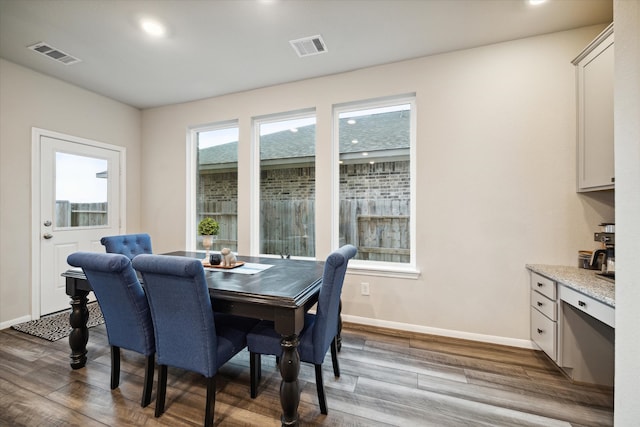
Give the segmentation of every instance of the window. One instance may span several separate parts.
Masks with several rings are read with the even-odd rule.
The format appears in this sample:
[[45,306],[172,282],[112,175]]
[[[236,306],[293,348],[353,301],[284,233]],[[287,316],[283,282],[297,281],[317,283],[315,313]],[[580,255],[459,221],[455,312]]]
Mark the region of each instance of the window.
[[254,123],[259,152],[259,254],[270,255],[304,257],[315,257],[315,116],[310,112],[300,114],[256,119]]
[[108,225],[108,160],[60,152],[56,152],[56,163],[55,198],[56,202],[55,217],[55,229],[63,229],[69,227],[95,227]]
[[239,128],[235,123],[192,130],[192,142],[197,148],[197,163],[195,205],[195,221],[190,226],[190,232],[196,248],[202,249],[202,236],[197,236],[197,225],[204,217],[211,217],[219,223],[219,231],[212,250],[218,251],[224,247],[228,247],[233,251],[237,252],[237,233],[238,179],[238,146]]
[[415,234],[413,209],[414,193],[412,154],[414,145],[415,111],[413,98],[383,102],[343,106],[335,109],[335,128],[339,150],[338,225],[338,245],[351,244],[357,247],[358,251],[355,259],[377,264],[414,265],[414,239]]

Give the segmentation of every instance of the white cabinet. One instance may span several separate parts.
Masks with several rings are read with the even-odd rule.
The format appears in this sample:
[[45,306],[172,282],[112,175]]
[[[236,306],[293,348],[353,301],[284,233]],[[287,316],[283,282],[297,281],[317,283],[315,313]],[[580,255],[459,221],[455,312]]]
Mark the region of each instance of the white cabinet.
[[557,296],[556,283],[550,279],[533,272],[531,274],[531,297],[530,302],[531,324],[530,337],[553,361],[557,361],[558,354],[557,317]]
[[613,189],[615,180],[614,165],[614,137],[613,114],[614,79],[614,44],[613,25],[612,23],[579,55],[571,62],[576,66],[577,92],[577,188],[578,192]]
[[594,289],[582,282],[584,277],[598,281],[593,272],[588,276],[570,272],[570,274],[551,275],[554,279],[545,276],[545,271],[538,272],[531,270],[530,277],[530,313],[531,319],[530,338],[570,378],[575,382],[612,386],[614,377],[615,344],[615,308],[595,298],[577,290],[575,286]]

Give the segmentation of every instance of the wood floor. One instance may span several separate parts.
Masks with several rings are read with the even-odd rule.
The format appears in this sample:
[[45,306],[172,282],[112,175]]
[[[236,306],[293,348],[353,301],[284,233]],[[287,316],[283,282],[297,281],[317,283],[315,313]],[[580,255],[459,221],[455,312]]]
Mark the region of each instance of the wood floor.
[[[329,355],[323,367],[329,414],[321,416],[317,403],[313,367],[303,363],[300,374],[301,401],[299,409],[301,426],[613,426],[613,390],[571,384],[541,352],[436,337],[387,335],[345,324],[342,348],[339,357],[342,375],[338,380],[333,377]],[[142,409],[139,404],[142,390],[144,358],[134,353],[123,351],[120,388],[110,391],[110,359],[105,326],[90,329],[88,365],[76,372],[69,367],[67,339],[63,339],[53,343],[9,329],[0,331],[0,426],[202,426],[206,386],[201,376],[169,368],[166,411],[162,417],[154,419],[155,385],[152,404]],[[252,400],[249,395],[248,353],[244,351],[226,365],[218,375],[215,415],[215,424],[221,426],[280,426],[279,376],[273,357],[263,357],[263,377],[257,398]]]

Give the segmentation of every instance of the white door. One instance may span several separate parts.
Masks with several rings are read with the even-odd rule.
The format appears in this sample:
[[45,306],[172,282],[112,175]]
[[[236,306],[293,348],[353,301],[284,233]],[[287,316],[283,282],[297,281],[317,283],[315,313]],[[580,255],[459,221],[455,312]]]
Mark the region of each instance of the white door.
[[68,140],[63,134],[60,138],[41,134],[39,138],[40,178],[40,232],[39,247],[40,316],[69,308],[70,297],[66,295],[65,280],[60,274],[70,268],[66,261],[68,255],[77,251],[105,252],[100,242],[102,236],[120,234],[120,150],[94,145],[90,141],[78,140]]

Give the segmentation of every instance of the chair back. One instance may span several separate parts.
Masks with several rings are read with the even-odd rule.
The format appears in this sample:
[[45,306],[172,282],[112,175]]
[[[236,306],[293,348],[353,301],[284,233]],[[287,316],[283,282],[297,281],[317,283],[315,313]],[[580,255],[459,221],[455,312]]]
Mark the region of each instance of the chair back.
[[155,353],[155,343],[153,326],[147,298],[128,257],[118,254],[86,252],[75,252],[68,256],[67,261],[70,265],[82,268],[96,296],[105,320],[108,337],[110,345],[132,350],[147,356]]
[[325,263],[320,291],[318,301],[315,321],[313,325],[313,363],[321,364],[327,351],[338,331],[339,308],[341,293],[349,259],[353,258],[358,250],[352,245],[344,245],[330,254]]
[[168,365],[200,373],[207,377],[213,377],[217,371],[217,339],[211,302],[202,264],[199,259],[174,256],[140,254],[133,259],[133,265],[142,275],[155,330],[157,361],[158,365]]
[[101,244],[105,246],[107,253],[115,253],[124,255],[131,259],[140,254],[151,254],[152,252],[151,239],[149,235],[150,234],[143,233],[139,234],[133,234],[109,236],[104,237],[100,240]]

